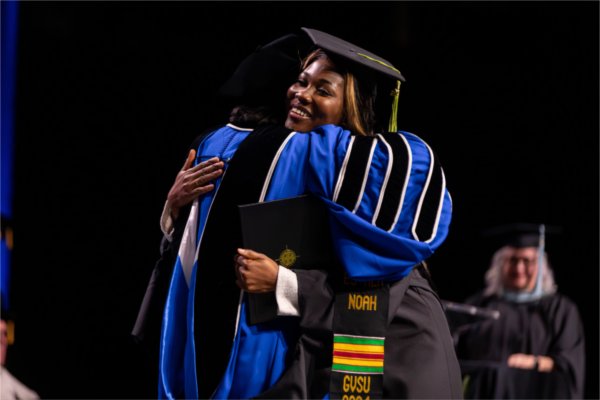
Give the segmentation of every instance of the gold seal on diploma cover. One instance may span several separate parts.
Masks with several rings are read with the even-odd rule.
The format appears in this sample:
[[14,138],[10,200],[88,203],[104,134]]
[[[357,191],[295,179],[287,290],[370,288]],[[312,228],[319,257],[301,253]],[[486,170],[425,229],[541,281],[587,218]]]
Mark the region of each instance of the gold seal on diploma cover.
[[296,253],[291,249],[289,249],[286,245],[286,249],[282,250],[280,254],[278,259],[276,261],[280,263],[280,265],[285,266],[283,267],[289,268],[294,265],[298,257]]

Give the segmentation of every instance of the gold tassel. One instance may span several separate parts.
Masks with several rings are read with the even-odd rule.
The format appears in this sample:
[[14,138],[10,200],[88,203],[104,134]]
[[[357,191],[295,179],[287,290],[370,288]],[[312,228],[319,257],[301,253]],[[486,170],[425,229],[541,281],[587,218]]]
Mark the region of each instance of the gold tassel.
[[392,108],[390,117],[389,121],[388,130],[390,132],[397,132],[397,115],[399,100],[401,81],[397,79],[396,88],[392,90],[391,95],[393,97]]

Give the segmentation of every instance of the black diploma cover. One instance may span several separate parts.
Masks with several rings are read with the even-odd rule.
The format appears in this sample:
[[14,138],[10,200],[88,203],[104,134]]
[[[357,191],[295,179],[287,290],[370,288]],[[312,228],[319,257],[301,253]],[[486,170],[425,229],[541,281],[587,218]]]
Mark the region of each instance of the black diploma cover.
[[[324,204],[317,198],[311,195],[302,195],[297,197],[238,206],[240,214],[242,235],[244,247],[265,254],[277,262],[281,266],[293,269],[329,269],[335,263],[335,259],[330,232],[328,215]],[[252,325],[268,321],[277,316],[277,307],[274,292],[260,294],[248,294],[248,322]]]

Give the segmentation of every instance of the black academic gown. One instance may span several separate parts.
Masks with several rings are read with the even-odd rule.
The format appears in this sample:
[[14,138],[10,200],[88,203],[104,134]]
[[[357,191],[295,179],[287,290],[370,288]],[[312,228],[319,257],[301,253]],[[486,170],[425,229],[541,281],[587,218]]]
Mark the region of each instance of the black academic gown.
[[[445,315],[438,296],[432,288],[428,272],[420,266],[412,271],[408,277],[391,285],[388,312],[388,325],[386,333],[383,386],[383,398],[396,399],[462,399],[462,389],[460,385],[460,371]],[[321,270],[296,271],[298,279],[301,336],[297,346],[293,363],[278,383],[258,398],[322,398],[328,392],[330,383],[332,351],[333,302],[335,283],[329,281],[335,278]]]
[[[571,300],[559,294],[550,295],[536,301],[524,303],[513,303],[494,296],[488,298],[479,294],[467,300],[468,304],[500,311],[499,320],[489,319],[463,326],[455,335],[458,355],[464,377],[468,379],[465,396],[471,398],[582,398],[584,381],[584,337],[582,323],[576,306]],[[506,364],[508,357],[515,353],[519,353],[548,356],[554,360],[554,370],[549,373],[513,368],[509,368]]]

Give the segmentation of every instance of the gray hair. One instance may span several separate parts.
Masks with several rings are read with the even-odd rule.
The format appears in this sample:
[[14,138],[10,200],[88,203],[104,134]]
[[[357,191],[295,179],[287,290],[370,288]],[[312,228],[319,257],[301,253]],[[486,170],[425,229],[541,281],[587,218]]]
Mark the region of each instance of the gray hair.
[[[492,258],[490,266],[485,275],[486,287],[484,293],[485,296],[497,295],[499,296],[503,294],[504,290],[502,280],[502,267],[509,253],[514,248],[510,246],[504,246],[495,252]],[[548,261],[548,257],[546,253],[544,254],[541,267],[542,279],[542,295],[548,295],[556,293],[557,287],[554,278],[553,271]]]

